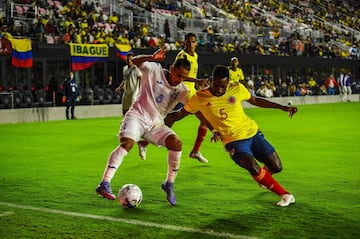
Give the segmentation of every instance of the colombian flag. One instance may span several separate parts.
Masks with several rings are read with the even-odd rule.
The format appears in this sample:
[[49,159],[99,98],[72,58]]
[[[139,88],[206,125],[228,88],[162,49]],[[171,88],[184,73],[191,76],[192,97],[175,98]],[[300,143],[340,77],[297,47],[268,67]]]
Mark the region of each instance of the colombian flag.
[[95,62],[102,61],[107,61],[108,59],[109,54],[108,45],[106,44],[83,44],[69,43],[71,59],[72,67],[72,71],[74,71],[83,70],[92,66]]
[[16,67],[23,68],[30,68],[33,66],[32,51],[32,47],[31,40],[29,39],[17,39],[13,38],[11,39],[7,39],[11,41],[12,47],[12,65]]
[[115,44],[116,48],[116,55],[121,58],[121,59],[126,60],[126,57],[128,53],[132,52],[132,49],[131,45],[125,44]]

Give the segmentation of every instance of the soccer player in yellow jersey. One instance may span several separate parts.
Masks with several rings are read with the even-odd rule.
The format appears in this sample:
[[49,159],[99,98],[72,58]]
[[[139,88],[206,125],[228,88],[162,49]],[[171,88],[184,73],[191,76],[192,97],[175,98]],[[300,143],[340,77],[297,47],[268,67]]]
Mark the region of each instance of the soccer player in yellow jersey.
[[[193,33],[187,33],[185,36],[185,48],[178,53],[176,57],[175,61],[183,58],[187,59],[191,63],[190,71],[188,75],[189,78],[183,82],[189,90],[188,98],[190,99],[196,92],[197,87],[195,82],[197,78],[198,70],[198,54],[196,53],[197,41],[196,35]],[[196,140],[192,150],[189,155],[190,157],[198,160],[203,163],[207,163],[209,161],[204,157],[203,157],[199,150],[201,145],[205,138],[207,132],[207,128],[204,124],[200,123]],[[139,154],[142,159],[146,159],[146,147],[148,143],[145,141],[141,141],[138,143],[139,147]],[[181,107],[176,107],[177,110]]]
[[[186,103],[182,110],[168,115],[165,121],[168,126],[172,126],[174,122],[190,114],[202,115],[202,120],[213,133],[212,140],[216,141],[221,140],[224,146],[229,153],[233,161],[241,167],[247,170],[250,174],[261,186],[270,190],[281,197],[280,201],[275,204],[278,206],[288,206],[295,202],[295,198],[291,193],[286,190],[273,178],[272,174],[279,173],[282,169],[282,165],[280,159],[273,146],[265,139],[256,122],[246,115],[240,101],[246,101],[256,106],[264,108],[274,108],[289,112],[290,118],[297,112],[297,108],[292,106],[285,106],[251,95],[245,86],[240,83],[228,88],[229,80],[229,71],[227,66],[216,66],[213,72],[211,82],[209,88],[198,92]],[[261,162],[265,165],[262,168],[257,161]]]
[[[197,79],[198,71],[198,55],[196,52],[196,48],[198,44],[196,36],[194,33],[187,33],[185,37],[185,49],[181,50],[176,56],[176,60],[180,58],[186,58],[191,64],[190,73],[189,71],[188,77],[192,79]],[[200,162],[207,163],[208,161],[200,152],[200,147],[205,138],[207,131],[207,127],[202,123],[200,123],[196,140],[192,149],[189,155],[192,158],[199,160]],[[197,87],[194,81],[186,80],[185,79],[184,84],[189,88],[189,93],[188,97],[189,99],[196,93]]]
[[229,81],[230,83],[235,82],[244,82],[245,80],[245,78],[242,70],[239,66],[239,61],[237,57],[232,57],[231,60],[231,66],[229,66]]

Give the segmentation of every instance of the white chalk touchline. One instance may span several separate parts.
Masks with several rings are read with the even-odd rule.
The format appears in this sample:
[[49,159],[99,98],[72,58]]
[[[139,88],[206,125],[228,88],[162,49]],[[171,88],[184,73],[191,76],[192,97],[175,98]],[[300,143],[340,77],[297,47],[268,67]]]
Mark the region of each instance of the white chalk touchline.
[[118,218],[89,214],[74,212],[45,208],[21,205],[5,202],[0,202],[0,205],[15,208],[21,209],[25,209],[37,211],[57,214],[73,216],[80,217],[102,220],[125,223],[127,224],[140,225],[150,227],[165,229],[169,230],[186,232],[195,233],[206,234],[211,236],[228,238],[243,239],[256,239],[258,238],[234,234],[214,231],[210,230],[199,229],[177,226],[173,225],[161,224],[123,218]]

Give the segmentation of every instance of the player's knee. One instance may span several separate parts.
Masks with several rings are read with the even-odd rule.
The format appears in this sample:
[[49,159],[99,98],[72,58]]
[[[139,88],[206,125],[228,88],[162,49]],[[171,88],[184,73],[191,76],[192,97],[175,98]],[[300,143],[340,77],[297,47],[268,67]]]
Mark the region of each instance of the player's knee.
[[175,151],[181,151],[182,149],[182,141],[175,135],[171,135],[167,137],[165,141],[167,149]]
[[282,171],[282,167],[281,162],[280,164],[276,164],[275,167],[271,168],[270,171],[271,169],[271,173],[275,174],[276,173],[280,173]]
[[125,149],[125,150],[129,152],[132,148],[133,147],[135,142],[133,142],[135,141],[129,138],[122,138],[121,141],[120,146],[121,144],[121,147]]

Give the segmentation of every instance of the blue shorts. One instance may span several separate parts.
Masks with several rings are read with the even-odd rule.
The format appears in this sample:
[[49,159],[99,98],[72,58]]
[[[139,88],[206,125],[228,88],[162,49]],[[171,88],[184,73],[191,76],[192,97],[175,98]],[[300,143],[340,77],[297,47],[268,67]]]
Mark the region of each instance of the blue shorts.
[[275,152],[275,150],[273,146],[267,141],[261,131],[258,131],[253,137],[248,139],[235,141],[227,144],[225,147],[228,152],[229,152],[232,159],[234,161],[238,164],[240,163],[241,158],[242,158],[246,155],[255,158],[261,162],[266,162],[268,157],[273,153]]
[[183,109],[184,104],[182,103],[178,103],[174,108],[172,111],[179,111],[182,107]]

